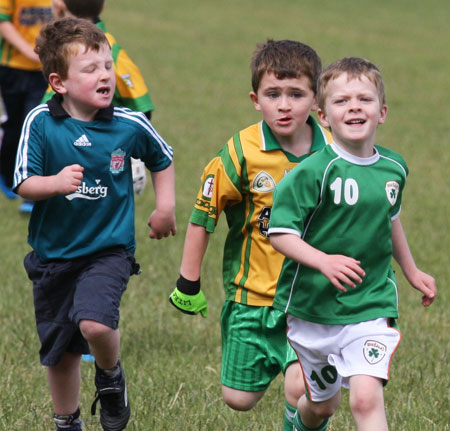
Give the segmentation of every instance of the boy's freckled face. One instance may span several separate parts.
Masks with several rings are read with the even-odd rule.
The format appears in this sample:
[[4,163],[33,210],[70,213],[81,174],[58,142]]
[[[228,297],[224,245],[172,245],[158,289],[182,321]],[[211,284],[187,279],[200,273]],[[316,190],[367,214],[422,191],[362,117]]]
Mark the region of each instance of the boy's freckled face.
[[111,104],[115,89],[115,76],[113,68],[113,61],[110,48],[107,44],[103,44],[98,51],[90,49],[86,51],[85,46],[79,45],[75,54],[70,58],[67,79],[63,81],[64,87],[67,93],[64,96],[64,101],[77,106],[79,110],[88,109],[99,109],[108,107]]
[[307,77],[278,79],[273,73],[265,73],[262,78],[257,93],[252,92],[250,95],[256,109],[262,113],[264,119],[275,135],[286,137],[292,136],[304,126],[311,110],[317,109],[315,94],[311,88],[310,81]]
[[347,74],[343,73],[336,78],[329,81],[325,91],[325,103],[324,110],[319,110],[318,114],[323,125],[327,127],[331,127],[334,139],[338,143],[349,146],[366,144],[373,145],[378,124],[384,123],[386,117],[387,107],[381,104],[376,86],[365,76],[348,80]]

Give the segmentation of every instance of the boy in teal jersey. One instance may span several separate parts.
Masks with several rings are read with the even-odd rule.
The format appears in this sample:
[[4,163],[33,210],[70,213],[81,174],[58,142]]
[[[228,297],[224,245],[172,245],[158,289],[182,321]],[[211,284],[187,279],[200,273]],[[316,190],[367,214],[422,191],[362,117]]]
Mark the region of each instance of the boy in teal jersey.
[[82,425],[78,404],[80,385],[80,359],[90,349],[95,357],[97,397],[92,407],[93,415],[100,400],[100,420],[104,431],[120,431],[126,427],[130,412],[124,373],[120,362],[119,305],[130,276],[138,272],[140,266],[135,262],[134,199],[130,157],[141,158],[151,172],[156,198],[156,208],[149,217],[150,237],[160,239],[176,233],[174,210],[175,205],[173,151],[156,132],[144,114],[111,105],[116,84],[110,47],[103,32],[90,21],[78,19],[56,20],[44,28],[37,40],[36,50],[42,62],[44,75],[57,93],[50,101],[35,108],[26,117],[20,142],[13,186],[20,195],[36,201],[29,224],[29,242],[34,250],[25,257],[25,267],[32,282],[37,328],[41,343],[40,358],[47,371],[54,408],[54,418],[58,431],[81,431]]
[[376,66],[366,60],[358,58],[344,58],[326,68],[319,79],[318,89],[319,117],[323,126],[331,128],[333,143],[311,157],[295,169],[275,190],[273,208],[269,229],[270,240],[274,247],[286,257],[278,284],[274,307],[288,314],[288,339],[296,351],[304,373],[306,392],[299,400],[294,429],[299,431],[326,430],[328,419],[340,404],[341,386],[350,387],[350,407],[359,431],[384,431],[388,430],[383,399],[383,384],[387,382],[390,362],[400,341],[400,331],[394,326],[398,314],[398,291],[390,260],[394,257],[412,286],[422,292],[422,305],[429,306],[437,293],[434,279],[417,268],[411,255],[400,221],[401,198],[408,171],[405,161],[399,154],[374,144],[377,126],[385,121],[387,109],[382,78]]
[[272,191],[276,184],[293,168],[312,153],[324,147],[331,136],[314,121],[310,114],[316,107],[316,81],[321,69],[321,61],[314,50],[300,42],[285,40],[278,41],[268,40],[255,51],[251,65],[253,90],[249,95],[256,109],[262,113],[263,120],[237,133],[206,167],[203,174],[202,183],[187,231],[179,278],[175,289],[170,297],[171,303],[183,311],[192,314],[200,312],[206,317],[206,301],[200,288],[201,265],[206,251],[210,233],[214,232],[219,215],[225,211],[229,228],[224,250],[223,277],[226,298],[221,317],[222,341],[222,368],[221,377],[223,398],[232,409],[244,411],[253,408],[262,397],[272,381],[281,371],[285,376],[285,401],[284,430],[291,430],[297,402],[304,391],[301,372],[295,354],[286,341],[286,320],[284,314],[272,307],[276,284],[284,257],[273,249],[266,234],[272,205]]

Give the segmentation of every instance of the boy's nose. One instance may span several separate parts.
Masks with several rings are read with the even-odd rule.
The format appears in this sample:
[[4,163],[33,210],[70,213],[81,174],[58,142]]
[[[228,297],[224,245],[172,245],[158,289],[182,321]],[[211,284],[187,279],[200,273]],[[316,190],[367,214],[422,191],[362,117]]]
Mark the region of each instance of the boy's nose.
[[285,96],[281,96],[280,98],[279,109],[283,110],[287,110],[290,109],[289,97]]
[[349,109],[353,111],[356,111],[360,110],[360,105],[359,101],[355,99],[351,99],[349,103]]

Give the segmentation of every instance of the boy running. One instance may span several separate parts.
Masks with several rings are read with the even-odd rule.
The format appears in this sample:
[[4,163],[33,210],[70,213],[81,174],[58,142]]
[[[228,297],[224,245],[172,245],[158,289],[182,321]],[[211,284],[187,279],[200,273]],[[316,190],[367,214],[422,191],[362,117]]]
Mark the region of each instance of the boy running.
[[306,394],[300,398],[294,424],[297,431],[326,430],[329,418],[339,406],[342,386],[350,387],[350,407],[359,431],[384,431],[388,429],[384,407],[383,386],[389,378],[389,366],[401,337],[394,320],[398,317],[398,296],[396,280],[391,264],[392,256],[397,261],[411,285],[423,294],[422,305],[429,306],[437,293],[434,279],[417,268],[411,255],[400,221],[401,199],[408,171],[405,161],[399,154],[374,144],[377,126],[384,123],[387,111],[383,81],[376,66],[361,58],[344,58],[326,68],[319,79],[318,89],[319,117],[323,125],[332,131],[333,143],[311,157],[292,172],[275,190],[273,210],[269,228],[270,240],[274,247],[286,257],[278,284],[273,307],[288,314],[288,339],[297,353],[305,378]]
[[244,411],[253,408],[262,397],[272,381],[281,371],[285,376],[285,398],[286,402],[284,430],[292,430],[292,422],[298,400],[303,391],[301,371],[295,356],[286,339],[286,322],[284,314],[272,307],[276,284],[284,257],[274,250],[270,244],[267,233],[272,204],[272,193],[275,186],[289,171],[312,153],[323,148],[330,137],[314,120],[309,113],[316,108],[316,81],[321,70],[321,60],[313,49],[299,42],[287,40],[268,40],[255,51],[251,64],[253,90],[249,96],[256,110],[262,113],[263,120],[237,133],[206,167],[203,173],[201,186],[187,230],[179,278],[170,299],[173,305],[186,313],[207,315],[206,301],[200,288],[201,265],[207,248],[210,233],[214,232],[220,213],[225,212],[229,228],[224,250],[223,277],[226,298],[221,317],[222,345],[222,393],[225,401],[232,409]]
[[78,402],[80,387],[80,355],[92,352],[95,357],[97,397],[91,409],[94,415],[96,403],[100,401],[100,420],[104,431],[121,431],[126,427],[130,414],[124,371],[120,362],[119,305],[130,275],[138,273],[139,267],[135,260],[134,199],[130,157],[141,158],[151,171],[156,197],[156,207],[149,219],[150,237],[159,239],[175,233],[175,206],[173,152],[153,128],[145,115],[125,108],[114,108],[111,103],[116,85],[110,47],[103,32],[88,20],[65,19],[48,24],[37,39],[36,50],[42,63],[44,75],[57,93],[47,104],[35,107],[26,118],[20,142],[13,186],[20,195],[36,201],[29,225],[29,242],[34,250],[25,257],[25,267],[34,287],[34,300],[37,328],[41,343],[40,358],[47,371],[54,408],[54,418],[58,431],[80,431],[82,427]]

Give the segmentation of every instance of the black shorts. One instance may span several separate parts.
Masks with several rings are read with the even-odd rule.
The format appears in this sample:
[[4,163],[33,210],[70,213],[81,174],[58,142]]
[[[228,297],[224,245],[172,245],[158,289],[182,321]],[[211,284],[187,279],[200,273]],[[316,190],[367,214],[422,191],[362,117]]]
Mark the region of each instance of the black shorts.
[[37,329],[41,344],[40,352],[40,358],[42,365],[51,366],[58,364],[64,352],[68,352],[84,354],[89,353],[89,348],[79,329],[79,322],[83,319],[94,320],[114,329],[118,328],[119,320],[119,310],[122,294],[126,289],[129,278],[132,274],[138,273],[139,267],[132,254],[120,247],[116,247],[71,260],[58,260],[46,262],[41,262],[35,253],[31,252],[25,257],[24,264],[29,277],[33,282],[33,291],[35,314]]

